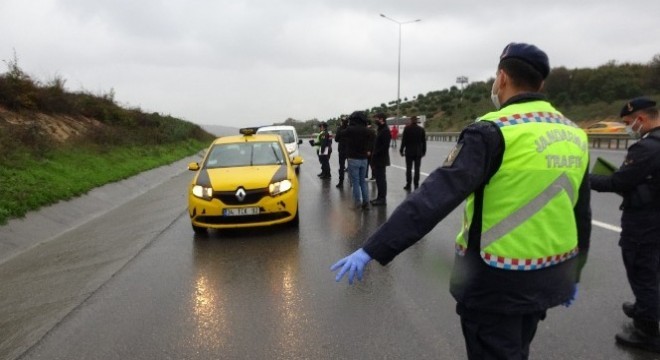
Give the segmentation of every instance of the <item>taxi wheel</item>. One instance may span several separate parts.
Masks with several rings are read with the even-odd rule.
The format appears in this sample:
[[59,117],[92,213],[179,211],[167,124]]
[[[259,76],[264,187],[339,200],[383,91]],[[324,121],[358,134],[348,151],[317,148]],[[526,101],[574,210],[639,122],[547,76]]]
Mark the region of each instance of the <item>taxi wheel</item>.
[[197,226],[193,225],[192,224],[192,228],[195,234],[198,235],[206,235],[207,233],[207,228]]
[[300,165],[296,167],[295,170],[295,174],[298,175],[300,174]]

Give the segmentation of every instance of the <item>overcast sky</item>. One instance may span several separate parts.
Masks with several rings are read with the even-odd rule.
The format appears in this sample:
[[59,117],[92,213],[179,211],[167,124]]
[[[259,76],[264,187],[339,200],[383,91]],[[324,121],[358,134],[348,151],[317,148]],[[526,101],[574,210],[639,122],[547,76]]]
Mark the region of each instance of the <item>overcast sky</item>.
[[272,124],[289,118],[326,120],[351,111],[370,108],[396,99],[399,25],[378,15],[382,13],[400,22],[418,19],[423,21],[402,25],[401,78],[401,99],[456,85],[456,76],[467,76],[470,81],[484,81],[493,76],[499,55],[506,44],[513,41],[533,43],[548,53],[552,67],[596,67],[609,61],[647,63],[660,51],[660,0],[501,0],[497,1],[473,0],[296,0],[168,0],[0,0],[0,59],[10,61],[16,52],[19,66],[36,80],[47,82],[57,77],[65,79],[67,90],[106,94],[112,89],[120,105],[173,116],[200,124],[234,126]]

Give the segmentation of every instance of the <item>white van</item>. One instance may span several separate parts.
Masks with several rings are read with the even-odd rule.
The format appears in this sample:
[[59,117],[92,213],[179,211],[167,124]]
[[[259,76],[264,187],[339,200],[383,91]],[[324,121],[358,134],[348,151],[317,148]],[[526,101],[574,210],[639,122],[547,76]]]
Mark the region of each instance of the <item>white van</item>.
[[[277,134],[281,136],[288,152],[290,159],[292,159],[296,156],[299,156],[299,145],[302,144],[302,139],[299,139],[295,127],[287,125],[275,125],[271,126],[263,126],[258,128],[257,133],[266,133]],[[296,172],[299,172],[299,167],[296,167]]]

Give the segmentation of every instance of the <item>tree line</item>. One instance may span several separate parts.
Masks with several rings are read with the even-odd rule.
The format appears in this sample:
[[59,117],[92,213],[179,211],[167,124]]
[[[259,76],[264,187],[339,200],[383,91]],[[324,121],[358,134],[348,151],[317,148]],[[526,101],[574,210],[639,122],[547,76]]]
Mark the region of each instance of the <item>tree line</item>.
[[[553,68],[545,82],[543,91],[550,101],[576,123],[591,122],[616,116],[621,105],[629,98],[645,95],[660,101],[660,54],[656,54],[647,64],[633,63],[625,63],[617,64],[614,60],[595,68],[578,68],[570,69],[563,67]],[[399,111],[402,116],[425,115],[427,119],[426,128],[431,131],[457,131],[483,114],[491,110],[490,94],[494,77],[484,81],[469,82],[463,89],[453,86],[447,89],[432,91],[409,98],[404,97],[399,105]],[[290,118],[279,124],[294,125],[300,134],[310,134],[317,131],[320,120],[316,119],[301,121]],[[393,100],[370,108],[360,109],[371,115],[383,111],[390,116],[396,115],[397,100]],[[326,120],[331,130],[337,126],[338,120],[343,114]]]

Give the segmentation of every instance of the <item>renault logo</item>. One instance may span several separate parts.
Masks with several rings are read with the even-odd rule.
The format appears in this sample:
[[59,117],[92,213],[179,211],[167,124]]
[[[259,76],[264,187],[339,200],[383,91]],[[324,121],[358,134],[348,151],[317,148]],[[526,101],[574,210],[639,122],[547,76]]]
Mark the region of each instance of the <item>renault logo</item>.
[[236,192],[235,195],[237,199],[239,202],[243,202],[246,196],[246,192],[245,191],[243,188],[239,188]]

